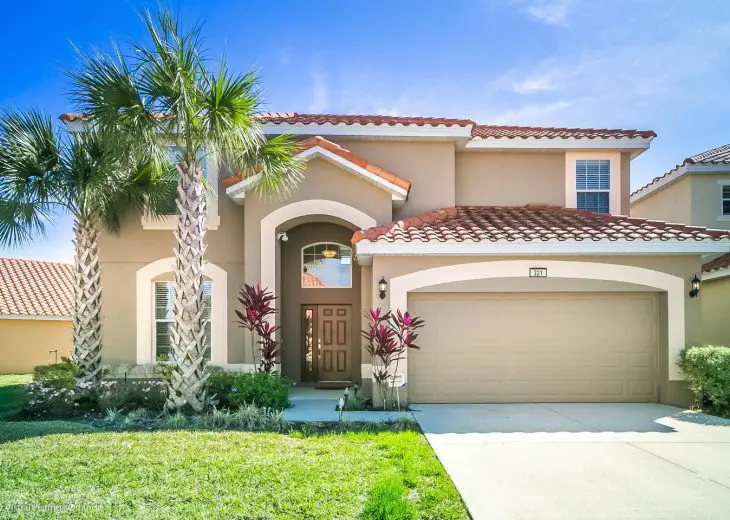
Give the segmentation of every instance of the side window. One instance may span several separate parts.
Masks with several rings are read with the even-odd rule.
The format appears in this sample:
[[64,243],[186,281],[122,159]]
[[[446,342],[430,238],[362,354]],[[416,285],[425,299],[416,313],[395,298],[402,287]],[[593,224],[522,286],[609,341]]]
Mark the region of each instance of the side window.
[[302,249],[301,272],[301,288],[350,288],[352,284],[352,251],[350,247],[335,243],[322,242],[309,245]]
[[610,160],[576,160],[576,179],[577,203],[576,207],[580,209],[603,213],[609,213],[610,209]]
[[730,184],[724,184],[720,186],[721,190],[722,210],[722,216],[730,216]]
[[[172,341],[171,332],[174,319],[173,315],[174,295],[174,284],[170,281],[159,281],[154,283],[154,320],[153,345],[155,357],[162,356],[169,356],[172,348]],[[204,304],[203,319],[206,332],[206,340],[208,348],[205,355],[206,359],[210,359],[211,309],[212,283],[206,280],[203,287],[204,293]]]

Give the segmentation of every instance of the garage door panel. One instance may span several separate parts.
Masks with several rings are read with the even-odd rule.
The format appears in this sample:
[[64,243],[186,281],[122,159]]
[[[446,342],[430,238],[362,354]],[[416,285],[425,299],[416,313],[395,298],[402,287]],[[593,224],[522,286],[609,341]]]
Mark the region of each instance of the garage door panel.
[[655,401],[657,385],[657,308],[655,295],[650,293],[512,294],[419,294],[410,295],[409,310],[423,317],[427,323],[418,340],[423,349],[408,354],[409,394],[412,402],[468,402]]

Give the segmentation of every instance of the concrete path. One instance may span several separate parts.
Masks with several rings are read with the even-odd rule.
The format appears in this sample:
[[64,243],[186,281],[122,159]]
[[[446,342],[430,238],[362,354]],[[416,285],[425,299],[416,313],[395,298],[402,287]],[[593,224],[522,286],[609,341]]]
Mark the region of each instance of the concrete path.
[[[339,398],[343,396],[343,390],[322,390],[305,387],[293,388],[291,396],[292,407],[284,411],[284,419],[293,422],[338,422],[339,418],[336,408]],[[343,421],[362,422],[382,422],[393,421],[403,418],[413,419],[410,412],[404,412],[390,411],[386,412],[370,411],[345,411],[343,415]]]
[[414,415],[476,520],[537,519],[543,520],[706,519],[730,519],[730,421],[662,405],[644,404],[516,404],[512,405],[412,405]]

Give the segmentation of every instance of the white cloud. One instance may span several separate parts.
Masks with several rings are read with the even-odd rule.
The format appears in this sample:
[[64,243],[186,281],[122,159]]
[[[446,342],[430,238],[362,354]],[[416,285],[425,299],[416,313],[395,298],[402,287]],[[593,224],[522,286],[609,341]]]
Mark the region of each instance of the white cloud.
[[549,73],[527,77],[518,81],[514,81],[511,83],[511,87],[517,94],[528,94],[540,92],[556,90],[558,86],[555,81],[555,78]]
[[573,4],[572,0],[513,0],[513,3],[520,5],[526,13],[544,23],[556,26],[567,26],[569,13]]
[[515,109],[512,109],[491,115],[488,120],[490,124],[505,125],[503,124],[526,125],[534,126],[551,124],[548,122],[553,120],[558,113],[565,111],[577,102],[573,100],[562,100],[557,102],[528,104]]
[[309,111],[312,113],[321,113],[328,107],[329,101],[328,86],[324,74],[320,71],[314,71],[312,74],[312,81],[313,81],[310,101],[309,106]]

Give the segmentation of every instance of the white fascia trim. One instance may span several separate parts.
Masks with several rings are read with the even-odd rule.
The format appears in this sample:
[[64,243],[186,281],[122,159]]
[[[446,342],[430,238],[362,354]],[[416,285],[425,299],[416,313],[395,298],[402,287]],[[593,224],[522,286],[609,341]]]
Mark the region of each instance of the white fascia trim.
[[[297,155],[296,157],[308,162],[313,159],[320,157],[360,177],[368,182],[377,186],[390,193],[394,204],[400,204],[404,203],[408,195],[408,191],[384,179],[336,154],[319,146],[315,146],[304,151]],[[245,192],[249,189],[260,179],[261,175],[259,174],[248,178],[226,189],[226,194],[239,204],[242,204],[245,199]]]
[[726,268],[719,269],[708,273],[703,273],[701,277],[702,281],[707,281],[726,277],[730,276],[730,267]]
[[339,136],[413,138],[470,138],[473,125],[461,126],[450,126],[442,125],[434,126],[404,125],[398,124],[394,125],[356,124],[326,124],[322,125],[312,124],[266,123],[262,125],[263,133],[269,135],[289,134],[300,135]]
[[679,166],[675,169],[653,183],[640,189],[632,194],[630,198],[631,205],[638,202],[655,192],[678,180],[683,176],[698,173],[717,173],[726,172],[730,173],[730,164],[691,164]]
[[0,315],[0,320],[4,319],[13,320],[43,321],[72,321],[72,316],[52,316],[30,315]]
[[645,150],[649,148],[652,138],[644,139],[623,138],[607,139],[586,139],[544,138],[483,138],[470,140],[465,146],[466,149],[549,149],[601,149],[624,150],[634,150],[638,149]]
[[697,254],[730,252],[730,240],[709,242],[699,241],[675,241],[653,242],[624,241],[602,242],[575,241],[515,242],[442,242],[436,243],[416,242],[404,243],[362,241],[356,243],[356,253],[359,260],[372,255],[396,255],[400,256],[419,255],[458,255],[463,256],[478,255],[632,255],[657,253],[662,254]]

